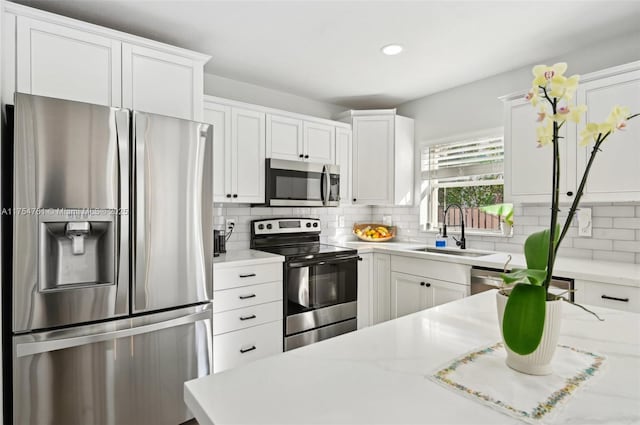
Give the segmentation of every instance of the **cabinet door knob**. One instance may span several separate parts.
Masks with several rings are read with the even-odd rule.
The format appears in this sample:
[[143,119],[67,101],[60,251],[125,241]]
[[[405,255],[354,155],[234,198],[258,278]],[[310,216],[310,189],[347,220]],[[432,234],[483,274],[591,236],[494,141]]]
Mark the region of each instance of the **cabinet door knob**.
[[233,198],[237,198],[238,196],[238,194],[233,194]]
[[420,282],[420,286],[425,286],[425,282]]
[[356,202],[358,200],[355,198],[353,198],[353,202]]
[[571,191],[569,191],[565,194],[568,194],[566,195],[570,197],[573,196],[574,193]]
[[302,154],[299,155],[300,158],[304,158],[304,155]]
[[307,159],[309,158],[309,155],[304,155],[304,158]]
[[431,284],[429,283],[425,283],[426,288],[427,287],[431,287]]
[[231,194],[226,194],[227,199],[228,198],[231,198]]

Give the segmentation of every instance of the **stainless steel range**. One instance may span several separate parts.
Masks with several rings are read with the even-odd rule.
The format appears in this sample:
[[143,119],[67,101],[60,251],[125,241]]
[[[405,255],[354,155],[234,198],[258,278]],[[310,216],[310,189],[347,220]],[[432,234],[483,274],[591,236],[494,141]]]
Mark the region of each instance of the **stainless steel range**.
[[352,331],[357,329],[357,250],[323,244],[318,241],[321,230],[320,220],[308,218],[277,218],[252,221],[251,227],[251,248],[285,256],[284,269],[284,350],[286,351]]

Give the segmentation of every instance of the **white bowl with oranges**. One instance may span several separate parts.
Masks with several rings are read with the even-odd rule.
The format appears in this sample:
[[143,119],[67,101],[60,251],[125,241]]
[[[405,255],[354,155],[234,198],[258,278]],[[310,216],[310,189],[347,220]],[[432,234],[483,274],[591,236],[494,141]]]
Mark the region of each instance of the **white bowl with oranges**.
[[385,242],[394,238],[396,234],[396,226],[389,226],[381,224],[369,223],[363,224],[354,224],[353,229],[353,234],[361,240],[369,242]]

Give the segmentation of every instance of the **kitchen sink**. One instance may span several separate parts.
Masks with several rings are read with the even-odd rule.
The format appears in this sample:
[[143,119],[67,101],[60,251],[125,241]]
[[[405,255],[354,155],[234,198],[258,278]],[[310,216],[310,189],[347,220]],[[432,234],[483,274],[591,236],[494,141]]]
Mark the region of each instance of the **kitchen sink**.
[[413,250],[415,251],[448,255],[460,256],[467,257],[478,257],[485,256],[493,254],[493,252],[467,251],[468,250],[454,249],[439,248],[429,247],[421,247]]

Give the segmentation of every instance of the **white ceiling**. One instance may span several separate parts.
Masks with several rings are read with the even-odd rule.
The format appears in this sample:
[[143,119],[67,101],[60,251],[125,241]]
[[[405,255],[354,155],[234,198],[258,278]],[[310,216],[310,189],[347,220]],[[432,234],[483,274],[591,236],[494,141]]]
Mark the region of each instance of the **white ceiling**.
[[[222,1],[17,0],[20,3],[209,54],[214,57],[206,67],[206,72],[349,107],[386,107],[536,62],[587,46],[596,41],[636,31],[640,20],[640,2],[636,1],[435,1]],[[390,57],[382,55],[379,48],[390,43],[401,43],[406,49],[401,55]]]

